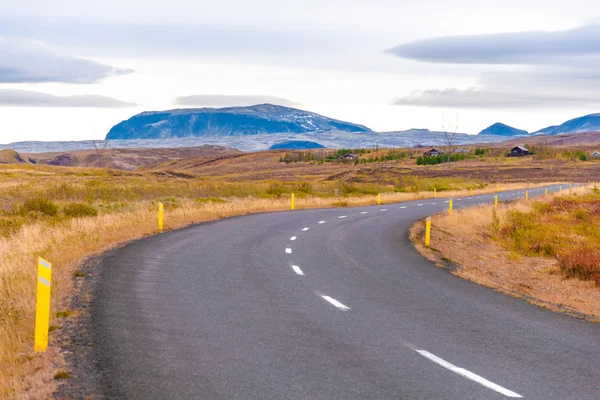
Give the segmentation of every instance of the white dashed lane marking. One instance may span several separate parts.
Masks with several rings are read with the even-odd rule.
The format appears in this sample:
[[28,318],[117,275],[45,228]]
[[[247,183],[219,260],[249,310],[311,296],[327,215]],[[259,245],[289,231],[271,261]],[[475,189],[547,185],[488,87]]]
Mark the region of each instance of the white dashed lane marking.
[[295,241],[297,237],[296,236],[292,236],[291,238],[290,236],[290,241]]
[[387,209],[382,209],[379,211],[383,212],[387,211]]
[[290,248],[286,248],[285,250],[286,254],[290,254],[292,253],[292,249]]
[[512,391],[494,383],[486,379],[463,368],[458,367],[424,350],[415,350],[422,356],[427,358],[437,364],[455,373],[504,395],[505,396],[513,398],[522,398],[522,396]]
[[418,208],[419,207],[423,206],[423,204],[417,204]]
[[337,308],[344,311],[350,310],[350,308],[337,300],[329,296],[325,295],[321,295],[321,297]]
[[303,231],[308,231],[309,229],[309,227],[306,227],[301,230]]
[[347,217],[345,214],[344,216],[340,216],[338,217],[339,219],[346,218]]
[[367,214],[368,212],[367,211],[363,211],[363,212],[360,213],[362,214]]
[[292,265],[292,269],[293,269],[295,273],[301,276],[305,276],[304,275],[303,271],[299,268],[300,267],[296,265]]
[[326,222],[327,221],[319,221],[318,224],[322,224]]
[[405,209],[407,207],[405,206],[402,206],[398,208],[402,209]]

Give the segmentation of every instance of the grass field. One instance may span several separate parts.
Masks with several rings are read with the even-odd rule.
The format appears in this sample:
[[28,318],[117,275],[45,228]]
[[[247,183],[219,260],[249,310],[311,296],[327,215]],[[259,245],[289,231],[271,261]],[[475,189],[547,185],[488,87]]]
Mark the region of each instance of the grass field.
[[593,187],[589,190],[581,188],[529,201],[521,200],[508,204],[502,204],[496,209],[489,205],[457,211],[453,216],[439,215],[433,217],[431,247],[424,248],[418,223],[411,234],[420,251],[443,266],[460,267],[453,272],[465,278],[527,299],[543,306],[577,315],[582,313],[600,320],[600,254],[598,250],[600,243],[600,190]]
[[440,196],[464,196],[471,188],[477,193],[488,193],[497,190],[521,188],[528,186],[527,174],[534,176],[530,182],[544,182],[573,176],[586,168],[569,161],[557,166],[551,163],[537,164],[533,160],[465,160],[452,165],[416,166],[413,161],[397,160],[361,165],[342,163],[283,163],[278,152],[221,155],[207,161],[206,157],[169,162],[165,165],[133,171],[20,164],[0,165],[0,398],[46,398],[53,388],[54,374],[62,368],[62,358],[53,342],[57,338],[52,332],[50,351],[43,355],[32,353],[36,267],[36,259],[41,256],[53,262],[53,282],[52,325],[55,332],[59,331],[63,320],[69,313],[67,307],[73,288],[73,280],[79,276],[78,267],[84,258],[130,240],[157,233],[156,213],[158,201],[165,204],[165,229],[173,229],[194,223],[250,213],[289,210],[291,192],[296,194],[296,208],[349,206],[375,204],[377,194],[382,193],[382,203],[387,203],[432,197],[434,187]]

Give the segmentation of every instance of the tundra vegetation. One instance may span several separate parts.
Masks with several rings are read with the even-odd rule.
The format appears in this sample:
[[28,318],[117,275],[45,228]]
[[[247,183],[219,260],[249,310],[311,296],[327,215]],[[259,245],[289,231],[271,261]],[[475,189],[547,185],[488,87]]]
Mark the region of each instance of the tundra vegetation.
[[[157,204],[163,202],[165,210],[165,229],[173,229],[194,223],[250,213],[289,210],[291,193],[296,194],[296,208],[325,207],[341,207],[375,204],[378,192],[383,203],[434,197],[434,188],[439,196],[466,196],[471,188],[476,194],[527,187],[528,181],[541,183],[588,173],[579,160],[532,163],[532,159],[513,160],[487,155],[453,163],[452,169],[444,165],[416,166],[412,149],[380,149],[350,150],[362,160],[379,160],[365,163],[338,158],[349,153],[347,149],[334,154],[330,150],[303,152],[298,161],[278,162],[291,152],[236,153],[168,161],[134,171],[94,168],[20,164],[0,165],[0,398],[47,398],[53,389],[55,375],[65,367],[56,345],[57,336],[66,318],[76,318],[77,314],[54,313],[67,309],[75,280],[87,278],[79,267],[85,258],[130,240],[157,233]],[[38,256],[53,262],[52,309],[50,347],[46,354],[34,354],[32,350],[35,305],[36,263]],[[322,164],[311,156],[324,154]],[[503,217],[501,221],[504,230],[506,221]]]
[[444,266],[443,259],[452,261],[453,272],[463,277],[548,307],[594,320],[600,320],[600,190],[593,185],[588,188],[569,189],[568,185],[563,192],[528,201],[523,199],[496,207],[489,205],[457,211],[452,215],[437,215],[433,217],[431,247],[427,248],[422,245],[421,223],[416,224],[411,234],[418,248],[423,254]]

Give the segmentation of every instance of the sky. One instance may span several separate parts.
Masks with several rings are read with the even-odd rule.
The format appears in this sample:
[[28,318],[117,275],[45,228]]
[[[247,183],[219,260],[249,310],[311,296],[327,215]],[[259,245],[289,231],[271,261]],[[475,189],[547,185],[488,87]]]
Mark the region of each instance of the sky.
[[454,130],[474,134],[498,121],[530,132],[600,110],[600,2],[593,0],[453,0],[295,0],[216,1],[194,0],[151,1],[147,0],[0,0],[0,142],[103,139],[112,126],[142,111],[192,107],[218,107],[269,102],[308,110],[333,118],[363,124],[377,131],[393,131],[419,128]]

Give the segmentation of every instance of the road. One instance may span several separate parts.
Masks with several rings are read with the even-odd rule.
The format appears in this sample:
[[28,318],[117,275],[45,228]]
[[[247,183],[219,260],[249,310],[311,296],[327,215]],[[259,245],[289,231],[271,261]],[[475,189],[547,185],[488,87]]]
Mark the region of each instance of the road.
[[[448,208],[444,198],[368,207],[308,210],[250,215],[201,224],[136,241],[106,256],[92,308],[93,324],[103,388],[108,398],[147,399],[493,399],[512,398],[545,399],[600,399],[600,326],[540,308],[453,276],[419,255],[408,239],[408,230],[414,221]],[[493,194],[453,200],[456,208],[492,201]],[[502,193],[501,201],[525,196],[522,190]],[[531,191],[532,196],[543,194],[543,189]]]

